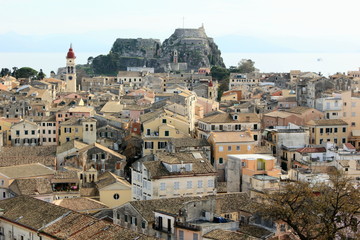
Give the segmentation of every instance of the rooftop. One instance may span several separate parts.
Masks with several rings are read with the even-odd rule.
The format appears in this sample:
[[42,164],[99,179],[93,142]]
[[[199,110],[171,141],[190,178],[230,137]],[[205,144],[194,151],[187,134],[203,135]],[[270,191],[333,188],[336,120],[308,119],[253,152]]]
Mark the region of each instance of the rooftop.
[[33,177],[50,175],[54,175],[55,171],[39,163],[32,163],[34,164],[18,165],[16,166],[0,167],[0,173],[5,176],[11,179],[22,178]]

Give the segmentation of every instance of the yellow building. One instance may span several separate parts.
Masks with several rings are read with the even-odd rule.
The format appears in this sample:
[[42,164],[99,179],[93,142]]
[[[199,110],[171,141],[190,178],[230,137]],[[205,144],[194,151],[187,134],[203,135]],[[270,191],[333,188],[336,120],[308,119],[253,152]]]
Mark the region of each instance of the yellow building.
[[130,201],[131,199],[131,184],[124,179],[110,172],[106,172],[99,176],[98,179],[97,185],[100,197],[100,201],[106,205],[111,208],[119,206]]
[[60,123],[59,136],[59,145],[61,145],[72,140],[80,140],[88,144],[91,144],[96,142],[96,120],[92,118],[71,118],[70,120]]
[[210,136],[207,141],[210,143],[212,151],[212,161],[214,166],[218,173],[218,181],[225,181],[226,178],[225,173],[225,169],[228,159],[228,155],[233,154],[247,154],[254,153],[254,147],[257,146],[257,142],[253,138],[253,137],[249,131],[244,132],[211,132]]
[[166,147],[169,140],[173,138],[179,138],[190,137],[190,133],[189,124],[186,119],[179,115],[174,115],[171,111],[163,110],[159,110],[159,111],[148,113],[141,116],[140,117],[142,124],[142,137],[144,142],[143,147],[143,156],[153,153]]
[[313,144],[320,145],[327,142],[331,142],[336,144],[338,146],[342,146],[342,144],[347,142],[348,132],[348,124],[344,120],[338,119],[322,119],[318,120],[312,120],[307,123],[307,126],[309,126],[310,136],[310,143]]
[[11,126],[14,124],[19,122],[21,120],[17,118],[0,118],[0,133],[4,134],[3,135],[3,144],[6,146],[11,146]]

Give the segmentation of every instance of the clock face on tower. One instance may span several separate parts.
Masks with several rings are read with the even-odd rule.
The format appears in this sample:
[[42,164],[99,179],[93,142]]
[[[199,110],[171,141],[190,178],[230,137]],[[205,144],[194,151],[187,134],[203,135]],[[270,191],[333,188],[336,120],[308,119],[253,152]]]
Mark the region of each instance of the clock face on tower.
[[71,76],[69,76],[68,79],[71,80],[74,78]]

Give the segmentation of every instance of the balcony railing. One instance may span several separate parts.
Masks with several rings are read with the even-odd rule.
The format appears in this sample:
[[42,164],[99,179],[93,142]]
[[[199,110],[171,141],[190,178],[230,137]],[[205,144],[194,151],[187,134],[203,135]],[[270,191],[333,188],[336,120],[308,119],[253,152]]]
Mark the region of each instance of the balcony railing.
[[156,225],[157,224],[153,224],[153,229],[157,230],[158,231],[166,233],[171,234],[172,230],[171,226],[170,228]]
[[201,227],[190,223],[176,222],[175,225],[177,227],[186,229],[194,231],[200,231],[201,229]]

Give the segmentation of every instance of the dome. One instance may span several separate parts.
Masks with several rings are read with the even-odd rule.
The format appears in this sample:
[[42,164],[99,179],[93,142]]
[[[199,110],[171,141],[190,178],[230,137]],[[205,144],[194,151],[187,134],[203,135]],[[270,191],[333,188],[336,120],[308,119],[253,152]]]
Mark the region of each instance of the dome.
[[74,53],[72,48],[71,45],[67,54],[66,58],[76,58],[75,55],[75,53]]

